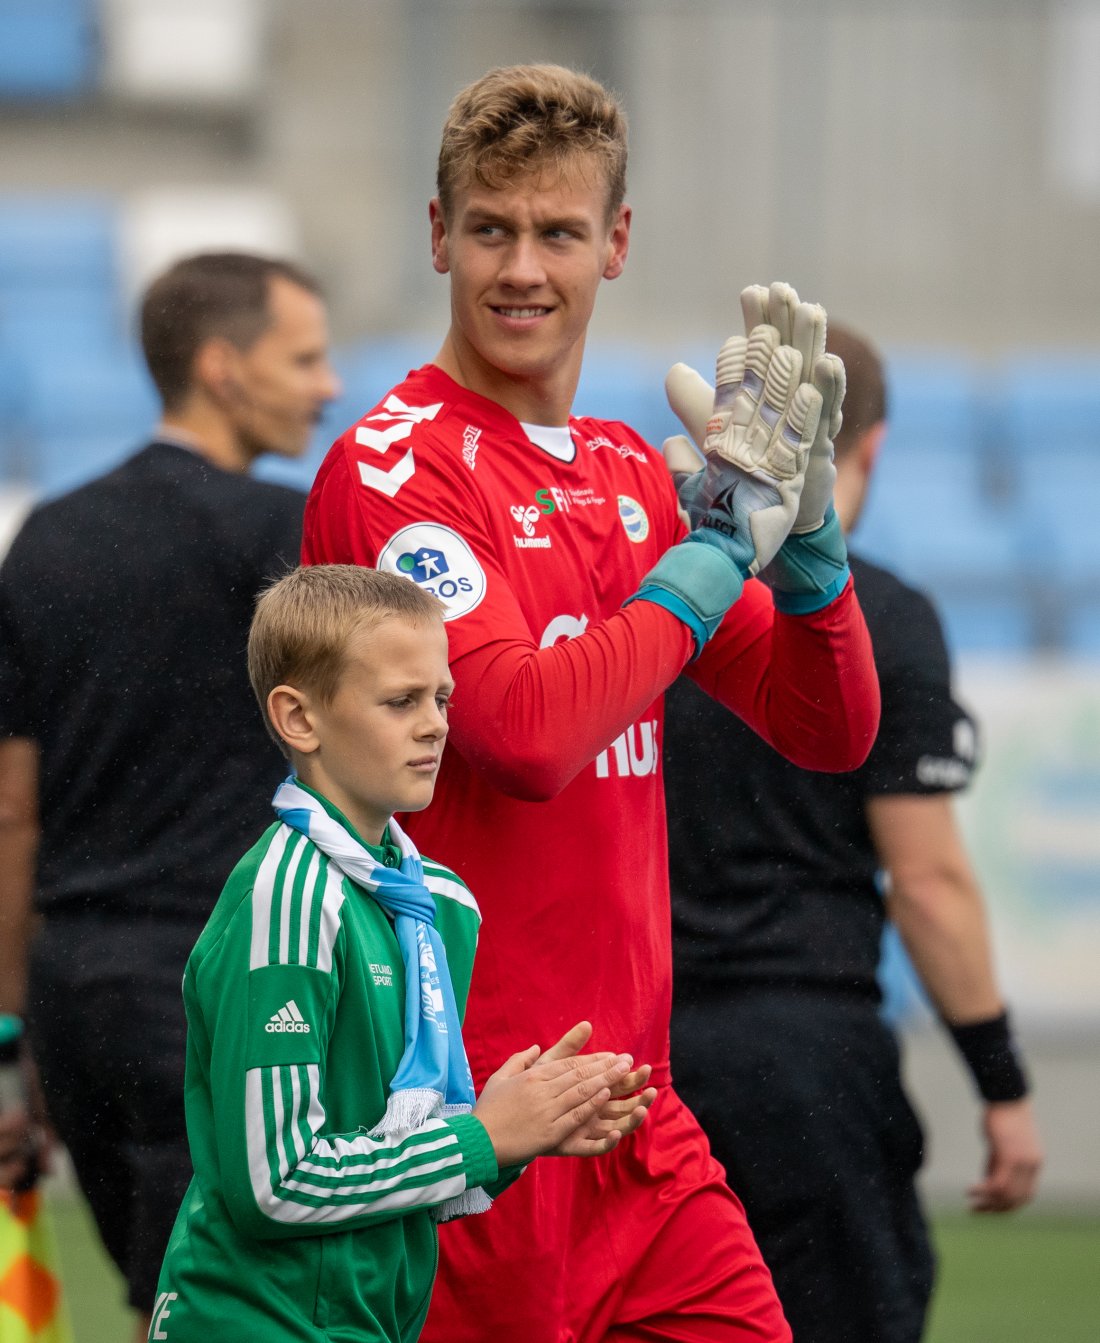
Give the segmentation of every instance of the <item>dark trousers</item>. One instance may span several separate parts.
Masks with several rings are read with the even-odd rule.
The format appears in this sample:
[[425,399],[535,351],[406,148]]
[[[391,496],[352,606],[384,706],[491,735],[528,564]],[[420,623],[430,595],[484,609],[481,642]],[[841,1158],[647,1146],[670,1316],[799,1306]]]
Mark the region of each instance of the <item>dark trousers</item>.
[[879,1018],[874,1002],[797,990],[709,990],[674,1007],[671,1054],[674,1084],[699,1120],[745,1209],[798,1343],[917,1343],[922,1333],[934,1276],[933,1254],[913,1181],[922,1160],[922,1131],[901,1086],[897,1042]]
[[32,948],[28,1012],[30,1037],[51,1119],[69,1152],[104,1244],[128,1283],[130,1305],[147,1313],[152,1309],[160,1266],[174,1220],[192,1173],[182,1108],[186,1031],[181,988],[184,965],[202,925],[191,920],[146,918],[136,921],[97,914],[48,917]]

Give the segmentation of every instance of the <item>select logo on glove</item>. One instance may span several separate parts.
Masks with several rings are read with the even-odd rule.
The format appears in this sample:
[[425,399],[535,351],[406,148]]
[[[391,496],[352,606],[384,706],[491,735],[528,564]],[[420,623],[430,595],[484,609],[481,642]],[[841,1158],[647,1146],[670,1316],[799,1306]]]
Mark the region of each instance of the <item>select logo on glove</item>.
[[270,1033],[284,1033],[307,1034],[311,1032],[311,1026],[305,1022],[294,1000],[289,1000],[286,1004],[275,1013],[265,1025],[265,1032]]

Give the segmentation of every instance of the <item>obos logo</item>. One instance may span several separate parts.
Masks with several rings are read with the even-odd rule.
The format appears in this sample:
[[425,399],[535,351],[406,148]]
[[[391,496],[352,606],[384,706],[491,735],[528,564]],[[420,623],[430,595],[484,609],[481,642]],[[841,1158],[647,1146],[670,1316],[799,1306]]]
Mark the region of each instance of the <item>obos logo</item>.
[[618,498],[619,516],[627,536],[633,543],[641,543],[649,536],[649,520],[642,506],[635,499],[621,494]]
[[484,598],[486,589],[485,574],[469,546],[461,536],[450,528],[435,523],[416,523],[401,529],[384,545],[378,557],[376,568],[406,576],[440,599],[445,607],[444,620],[455,619],[475,609]]

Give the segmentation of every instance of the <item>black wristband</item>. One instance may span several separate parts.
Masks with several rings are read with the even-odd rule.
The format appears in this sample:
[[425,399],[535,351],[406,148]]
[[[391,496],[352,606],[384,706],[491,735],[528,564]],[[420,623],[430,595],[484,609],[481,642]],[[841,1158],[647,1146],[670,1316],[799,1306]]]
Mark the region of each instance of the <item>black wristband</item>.
[[973,1077],[981,1097],[988,1103],[1009,1102],[1024,1098],[1029,1093],[1029,1084],[1018,1054],[1007,1011],[994,1018],[960,1025],[948,1024],[947,1028]]

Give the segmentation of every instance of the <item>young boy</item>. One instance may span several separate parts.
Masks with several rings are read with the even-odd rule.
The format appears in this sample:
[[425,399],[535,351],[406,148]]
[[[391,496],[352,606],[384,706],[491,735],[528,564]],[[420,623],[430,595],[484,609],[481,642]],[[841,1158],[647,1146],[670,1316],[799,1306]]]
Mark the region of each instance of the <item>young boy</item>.
[[177,1343],[351,1339],[394,1343],[418,1337],[436,1267],[436,1221],[481,1210],[536,1154],[600,1155],[641,1123],[653,1092],[631,1095],[649,1076],[622,1054],[575,1055],[591,1031],[582,1022],[542,1056],[537,1045],[515,1055],[489,1079],[476,1104],[460,1031],[480,919],[475,899],[455,874],[421,857],[392,817],[429,805],[445,739],[451,682],[441,604],[404,577],[344,565],[291,572],[259,600],[249,639],[249,673],[267,724],[294,767],[273,801],[279,819],[236,867],[186,967],[184,993],[189,1029],[185,1107],[195,1176],[181,1208],[162,1270],[149,1338]]

